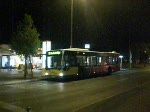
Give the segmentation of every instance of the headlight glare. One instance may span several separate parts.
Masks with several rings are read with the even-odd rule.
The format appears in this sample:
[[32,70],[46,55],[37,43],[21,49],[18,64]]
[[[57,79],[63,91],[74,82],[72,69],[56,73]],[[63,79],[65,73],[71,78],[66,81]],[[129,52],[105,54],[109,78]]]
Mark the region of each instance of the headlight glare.
[[49,75],[47,71],[45,74],[45,75]]
[[62,77],[62,76],[65,74],[61,73],[58,75]]

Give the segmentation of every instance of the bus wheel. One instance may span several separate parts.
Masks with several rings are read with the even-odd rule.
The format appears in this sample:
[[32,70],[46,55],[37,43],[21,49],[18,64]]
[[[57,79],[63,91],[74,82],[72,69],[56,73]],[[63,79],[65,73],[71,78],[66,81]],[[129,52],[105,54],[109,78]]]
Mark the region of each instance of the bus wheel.
[[111,75],[112,71],[112,68],[110,66],[108,69],[108,73],[106,74]]

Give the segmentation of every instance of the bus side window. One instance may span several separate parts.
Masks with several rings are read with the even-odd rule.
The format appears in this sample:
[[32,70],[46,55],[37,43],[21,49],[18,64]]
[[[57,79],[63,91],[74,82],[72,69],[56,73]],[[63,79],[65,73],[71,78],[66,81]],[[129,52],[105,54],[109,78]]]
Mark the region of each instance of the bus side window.
[[113,60],[112,64],[117,64],[117,62],[116,57],[111,57],[113,58],[112,62]]
[[78,66],[82,66],[82,61],[80,57],[77,57],[77,64]]
[[97,65],[102,65],[102,57],[97,57]]
[[106,63],[108,64],[112,64],[112,57],[106,57]]
[[106,57],[103,56],[102,59],[102,65],[106,63],[107,61]]
[[91,59],[88,55],[87,58],[86,63],[88,67],[91,63]]
[[70,61],[70,66],[75,66],[76,64],[76,57],[75,56],[71,56],[70,59],[69,63]]
[[93,66],[97,65],[97,64],[96,60],[97,62],[96,56],[93,56],[92,59],[92,65],[95,65]]
[[77,59],[77,65],[84,66],[86,66],[86,58],[83,56],[78,56]]

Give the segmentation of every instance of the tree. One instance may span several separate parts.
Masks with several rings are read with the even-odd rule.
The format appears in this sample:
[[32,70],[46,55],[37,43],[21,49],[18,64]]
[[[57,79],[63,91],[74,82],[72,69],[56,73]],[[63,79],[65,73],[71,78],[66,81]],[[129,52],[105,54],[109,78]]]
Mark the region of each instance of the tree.
[[[30,15],[27,14],[26,13],[22,22],[21,20],[17,26],[17,30],[18,31],[14,32],[14,35],[12,39],[11,46],[13,50],[15,50],[18,55],[23,55],[25,58],[25,66],[24,75],[25,79],[27,74],[28,74],[27,67],[27,61],[28,57],[31,65],[31,56],[35,55],[36,53],[37,55],[37,50],[40,45],[40,41],[39,38],[40,34],[37,31],[34,25],[33,26],[33,21]],[[33,76],[32,70],[32,66],[31,69],[31,73]]]
[[133,59],[134,63],[138,64],[135,62],[143,63],[147,63],[148,61],[149,56],[150,54],[149,55],[150,51],[150,44],[145,42],[135,42],[137,43],[133,43],[131,46],[131,48],[133,55]]

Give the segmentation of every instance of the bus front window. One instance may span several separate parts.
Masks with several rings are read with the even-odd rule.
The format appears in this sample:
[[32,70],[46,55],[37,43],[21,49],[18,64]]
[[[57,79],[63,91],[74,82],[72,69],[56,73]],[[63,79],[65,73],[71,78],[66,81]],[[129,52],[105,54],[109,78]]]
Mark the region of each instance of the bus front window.
[[60,69],[61,67],[61,56],[49,56],[47,59],[47,67],[50,68],[55,68]]

